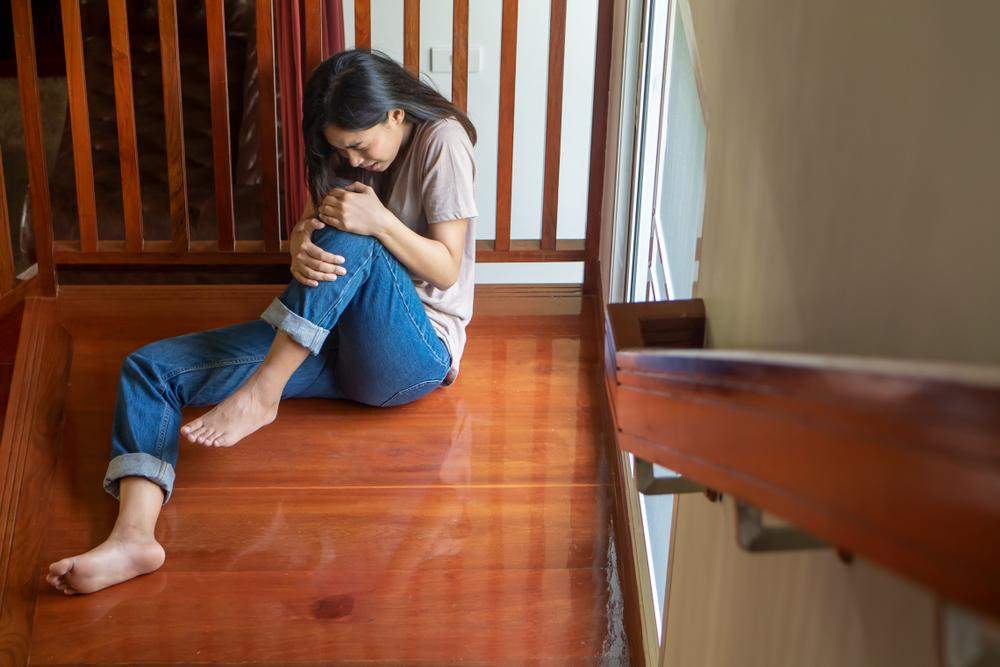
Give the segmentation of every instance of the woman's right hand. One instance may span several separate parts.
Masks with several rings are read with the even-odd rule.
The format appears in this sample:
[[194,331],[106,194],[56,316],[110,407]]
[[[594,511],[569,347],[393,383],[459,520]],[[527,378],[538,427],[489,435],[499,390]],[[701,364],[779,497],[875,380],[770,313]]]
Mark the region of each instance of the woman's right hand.
[[323,228],[326,224],[317,218],[310,218],[300,221],[293,227],[289,240],[289,248],[292,259],[290,270],[295,279],[306,286],[317,286],[319,281],[336,280],[338,276],[345,275],[347,270],[339,265],[346,261],[344,257],[327,252],[311,242],[311,235],[314,230]]

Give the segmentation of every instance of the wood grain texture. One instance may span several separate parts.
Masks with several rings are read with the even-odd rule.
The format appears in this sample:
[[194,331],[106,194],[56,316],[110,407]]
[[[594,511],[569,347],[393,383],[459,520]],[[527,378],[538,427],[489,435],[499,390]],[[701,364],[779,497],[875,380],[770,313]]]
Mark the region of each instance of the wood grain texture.
[[40,290],[46,295],[54,296],[56,292],[55,266],[53,256],[52,212],[46,160],[42,132],[41,117],[31,4],[28,0],[13,0],[11,8],[17,68],[17,74],[25,150],[27,161],[31,215]]
[[[137,264],[165,264],[178,265],[199,264],[289,264],[288,241],[282,239],[278,252],[267,252],[263,241],[249,240],[236,240],[234,252],[228,253],[218,252],[215,241],[190,241],[190,252],[178,255],[172,252],[170,242],[160,241],[146,241],[144,253],[130,253],[125,251],[123,241],[99,241],[97,251],[90,253],[81,252],[78,243],[73,241],[55,241],[55,261],[61,265]],[[508,251],[496,251],[493,240],[477,240],[477,262],[516,262],[581,261],[585,259],[585,241],[581,239],[559,239],[554,251],[543,251],[538,240],[518,240],[511,241]]]
[[496,225],[494,249],[499,252],[508,252],[511,246],[510,236],[514,125],[518,0],[504,0],[502,11],[498,129]]
[[469,0],[453,0],[452,50],[452,65],[451,69],[452,93],[451,101],[460,109],[467,112],[468,74],[468,43],[469,21]]
[[541,243],[543,250],[552,250],[556,247],[559,191],[559,174],[561,147],[561,132],[564,61],[565,56],[566,0],[551,0],[549,50],[547,86],[546,135],[542,215],[542,226]]
[[[182,445],[174,498],[162,511],[156,534],[169,554],[161,570],[74,601],[55,591],[39,590],[32,648],[33,665],[204,661],[281,663],[330,660],[434,664],[598,663],[608,630],[606,565],[609,534],[606,472],[600,442],[593,306],[576,286],[477,286],[477,317],[469,327],[460,380],[411,404],[385,410],[321,398],[283,401],[278,421],[224,452]],[[101,488],[120,362],[143,341],[255,318],[281,288],[256,286],[66,286],[60,292],[59,315],[77,345],[71,377],[64,445],[42,563],[88,547],[115,522],[116,504]],[[93,631],[109,614],[130,620],[118,634]],[[94,318],[95,306],[108,317]]]
[[115,94],[115,103],[118,132],[119,160],[122,185],[122,196],[126,247],[128,251],[137,253],[143,251],[143,221],[134,106],[130,49],[126,0],[108,0]]
[[258,128],[260,133],[259,156],[261,168],[262,228],[265,250],[269,252],[278,252],[280,244],[280,221],[277,118],[276,97],[276,77],[274,53],[273,0],[256,0],[256,40],[258,64],[259,111]]
[[158,0],[158,14],[160,41],[161,67],[162,71],[169,195],[173,245],[175,252],[185,252],[189,250],[190,233],[185,156],[180,68],[180,55],[178,49],[178,36],[176,0]]
[[71,122],[77,210],[81,247],[88,252],[95,252],[98,237],[96,203],[86,78],[84,66],[82,31],[78,0],[61,0],[64,47],[66,62],[68,103]]
[[584,267],[584,290],[588,293],[596,293],[600,275],[596,269],[598,265],[605,187],[604,179],[607,149],[608,111],[610,90],[614,4],[613,0],[598,0],[597,40],[595,47],[595,62],[591,135],[591,143],[586,232],[586,259]]
[[215,207],[218,229],[218,251],[231,254],[236,248],[231,154],[226,41],[224,7],[223,0],[206,0],[206,25],[209,69],[215,193]]
[[354,4],[355,12],[355,48],[371,48],[371,0],[355,0]]
[[6,664],[27,664],[39,571],[37,567],[50,510],[49,499],[50,483],[59,452],[59,433],[62,423],[72,351],[71,339],[59,323],[54,298],[32,297],[26,300],[0,446],[0,592],[0,652]]
[[813,355],[711,351],[642,350],[616,347],[616,412],[621,448],[780,516],[824,540],[931,587],[945,597],[990,614],[1000,613],[1000,567],[992,554],[1000,553],[1000,370],[952,365],[934,365]]
[[420,56],[420,0],[404,0],[404,67],[419,78]]
[[3,162],[3,153],[2,146],[0,146],[0,295],[10,292],[15,287],[15,266],[10,228],[9,214],[7,202],[6,183]]

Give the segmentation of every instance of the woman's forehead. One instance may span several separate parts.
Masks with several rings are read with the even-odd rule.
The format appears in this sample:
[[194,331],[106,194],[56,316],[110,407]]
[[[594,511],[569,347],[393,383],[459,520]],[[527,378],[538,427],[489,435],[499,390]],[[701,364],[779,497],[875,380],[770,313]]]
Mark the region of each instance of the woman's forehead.
[[377,130],[378,126],[361,130],[347,130],[332,124],[328,124],[323,130],[328,142],[339,148],[348,148],[352,147],[356,144],[364,142],[371,134]]

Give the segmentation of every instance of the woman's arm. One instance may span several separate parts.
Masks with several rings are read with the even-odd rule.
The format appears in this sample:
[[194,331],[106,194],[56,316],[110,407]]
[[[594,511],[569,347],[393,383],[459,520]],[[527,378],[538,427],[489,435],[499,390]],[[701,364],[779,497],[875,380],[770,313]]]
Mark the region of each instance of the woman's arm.
[[360,183],[354,183],[346,189],[333,189],[321,202],[317,215],[321,221],[344,231],[376,237],[413,275],[444,291],[457,281],[464,248],[467,219],[443,221],[429,224],[431,238],[424,237],[409,228],[381,203],[373,189]]
[[457,281],[464,251],[466,231],[468,221],[464,219],[437,222],[428,225],[431,239],[417,233],[400,221],[391,211],[387,211],[387,221],[381,232],[376,235],[385,247],[414,275],[428,282],[440,290],[446,290]]

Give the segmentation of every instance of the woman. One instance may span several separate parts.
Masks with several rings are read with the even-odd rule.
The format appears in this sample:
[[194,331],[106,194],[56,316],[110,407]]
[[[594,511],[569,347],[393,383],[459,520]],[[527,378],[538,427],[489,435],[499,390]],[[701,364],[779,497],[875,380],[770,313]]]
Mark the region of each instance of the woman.
[[[311,204],[290,235],[291,273],[295,278],[255,321],[156,341],[133,351],[123,362],[115,409],[111,457],[103,487],[120,502],[116,524],[105,542],[88,552],[50,564],[46,580],[67,594],[92,592],[160,568],[166,555],[153,533],[161,506],[171,499],[180,436],[203,446],[229,447],[276,418],[280,399],[295,397],[345,398],[375,406],[406,404],[456,379],[472,309],[476,206],[473,193],[475,128],[464,113],[384,54],[364,49],[338,53],[315,68],[304,92],[303,126]],[[216,404],[212,410],[180,427],[181,407]]]

